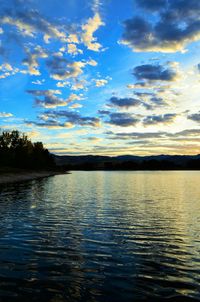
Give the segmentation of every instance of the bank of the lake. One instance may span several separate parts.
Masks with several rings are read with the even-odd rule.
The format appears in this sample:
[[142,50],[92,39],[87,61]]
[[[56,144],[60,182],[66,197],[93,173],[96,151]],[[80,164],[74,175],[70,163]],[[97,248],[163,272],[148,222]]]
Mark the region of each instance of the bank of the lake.
[[51,170],[30,170],[16,169],[12,169],[6,168],[8,169],[0,169],[0,184],[14,183],[19,182],[32,180],[42,178],[58,175],[62,174],[66,174],[68,173],[67,171]]

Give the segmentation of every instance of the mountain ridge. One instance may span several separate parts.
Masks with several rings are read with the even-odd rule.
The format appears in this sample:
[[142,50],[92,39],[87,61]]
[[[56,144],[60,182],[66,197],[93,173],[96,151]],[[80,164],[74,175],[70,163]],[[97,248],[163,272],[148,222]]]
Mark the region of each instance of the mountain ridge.
[[133,170],[160,169],[168,170],[175,169],[200,169],[200,154],[194,155],[170,155],[164,154],[158,155],[142,156],[128,155],[110,156],[92,155],[64,155],[63,156],[55,155],[54,156],[57,166],[65,166],[72,170],[75,169],[91,170],[98,169],[104,170],[123,169]]

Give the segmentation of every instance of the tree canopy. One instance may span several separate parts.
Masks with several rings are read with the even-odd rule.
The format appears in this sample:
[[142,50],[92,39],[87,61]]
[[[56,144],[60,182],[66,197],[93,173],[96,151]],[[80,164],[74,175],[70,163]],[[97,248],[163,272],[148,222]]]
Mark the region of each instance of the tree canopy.
[[47,149],[44,148],[42,142],[37,142],[33,143],[29,140],[27,135],[16,130],[11,131],[4,131],[0,133],[0,166],[4,166],[20,168],[28,168],[35,169],[52,168],[54,165],[54,159]]

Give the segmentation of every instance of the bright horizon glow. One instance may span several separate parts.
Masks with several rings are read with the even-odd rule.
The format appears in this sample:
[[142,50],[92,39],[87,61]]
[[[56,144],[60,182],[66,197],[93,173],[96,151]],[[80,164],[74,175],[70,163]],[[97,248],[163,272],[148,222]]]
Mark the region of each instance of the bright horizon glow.
[[134,155],[183,154],[191,155],[200,153],[200,108],[199,104],[200,88],[200,4],[199,0],[194,1],[180,0],[129,0],[125,1],[85,0],[48,0],[48,5],[38,0],[9,0],[1,4],[0,13],[0,130],[16,129],[26,133],[32,141],[42,141],[51,153],[63,155],[71,155],[96,154],[109,156],[128,154]]

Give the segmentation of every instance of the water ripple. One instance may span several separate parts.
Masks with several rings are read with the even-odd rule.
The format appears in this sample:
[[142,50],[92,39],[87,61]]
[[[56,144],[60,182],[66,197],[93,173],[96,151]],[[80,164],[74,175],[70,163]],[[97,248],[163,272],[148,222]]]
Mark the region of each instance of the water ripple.
[[0,187],[0,302],[15,301],[85,302],[152,301],[200,301],[200,191],[199,182],[200,172],[74,172],[70,175],[56,176],[51,178]]

